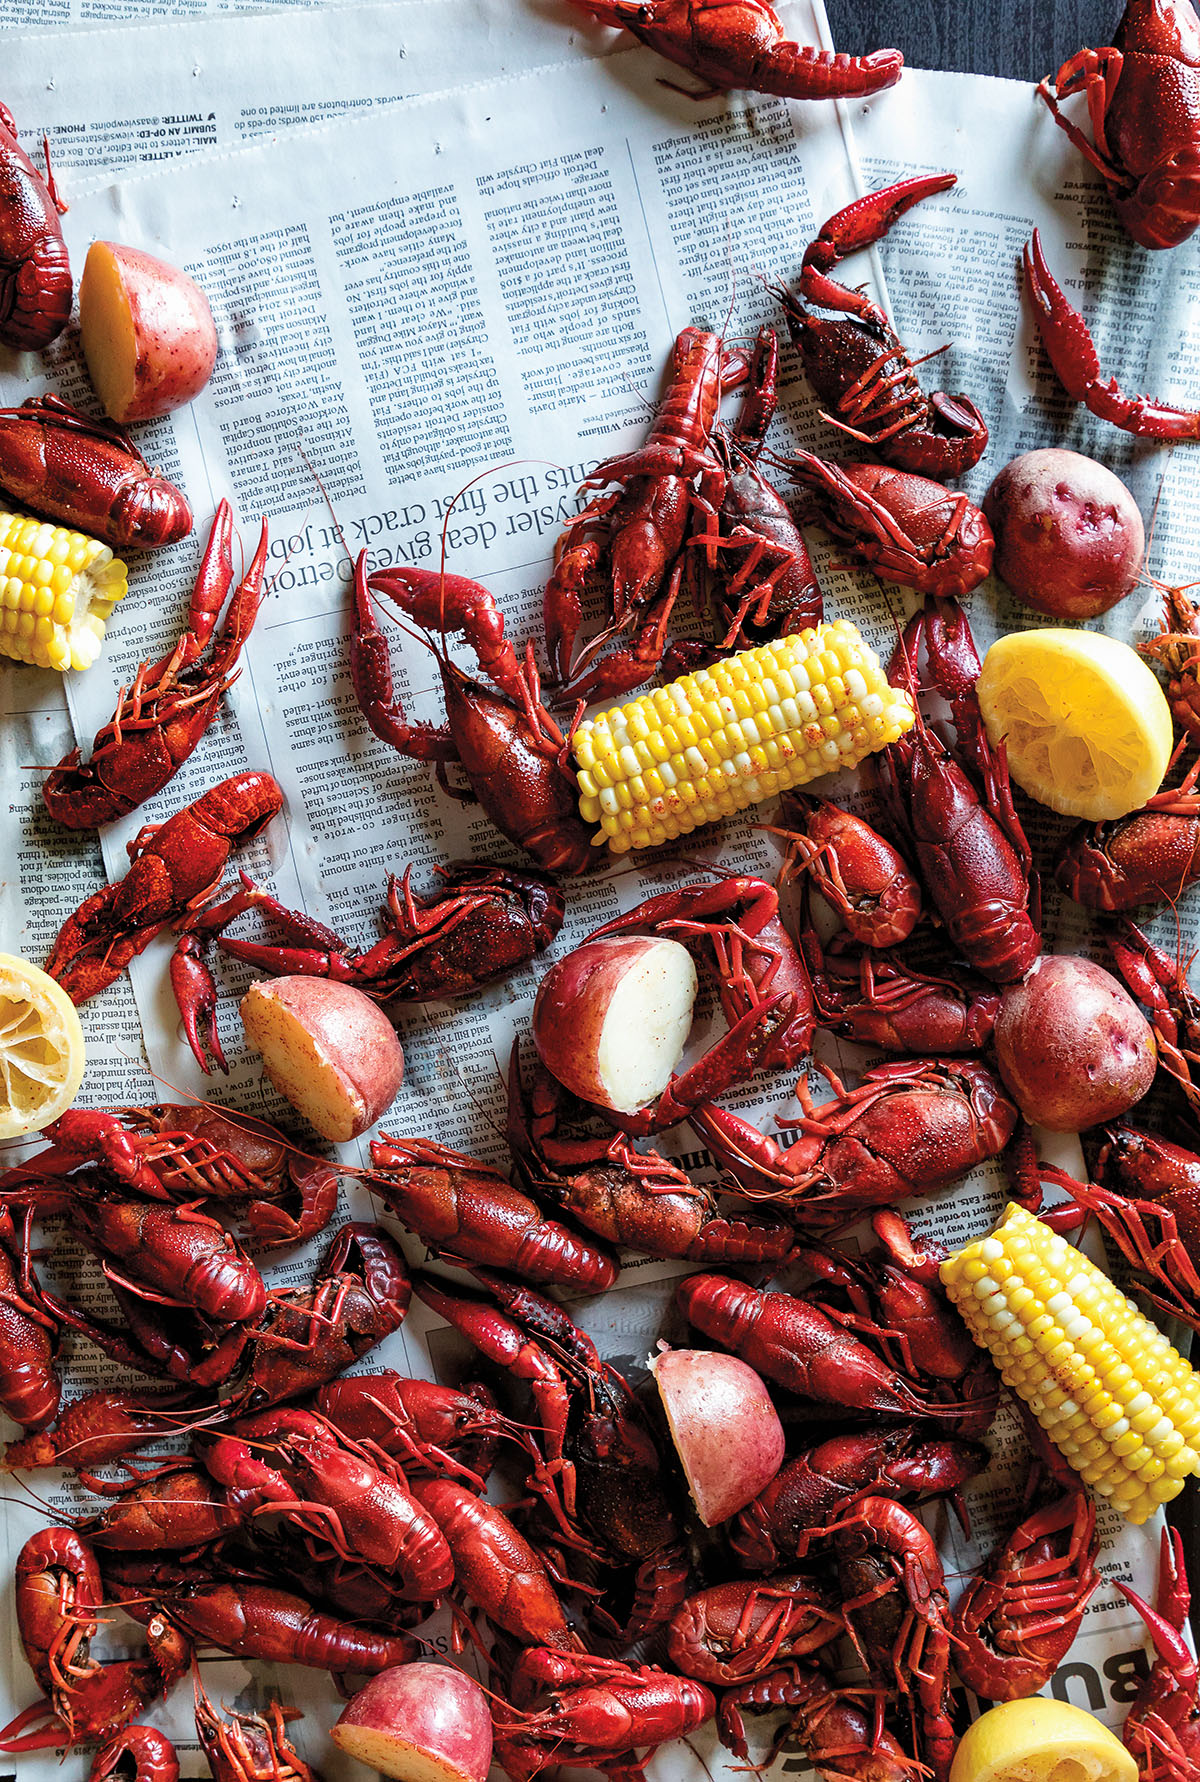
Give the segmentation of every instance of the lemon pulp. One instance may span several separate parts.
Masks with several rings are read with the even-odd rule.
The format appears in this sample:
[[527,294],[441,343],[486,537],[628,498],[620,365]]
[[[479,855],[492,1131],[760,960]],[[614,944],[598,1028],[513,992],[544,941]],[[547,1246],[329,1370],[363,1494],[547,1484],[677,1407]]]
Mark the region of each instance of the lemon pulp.
[[0,1138],[10,1138],[41,1130],[68,1109],[80,1087],[85,1065],[84,1039],[77,1011],[60,985],[40,969],[17,955],[0,954]]

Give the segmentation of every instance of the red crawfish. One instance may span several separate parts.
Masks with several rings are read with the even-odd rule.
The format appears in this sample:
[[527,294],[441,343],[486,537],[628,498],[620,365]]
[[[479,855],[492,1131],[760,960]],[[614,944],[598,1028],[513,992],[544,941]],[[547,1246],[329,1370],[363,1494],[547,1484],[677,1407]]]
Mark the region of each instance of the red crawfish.
[[1155,946],[1128,917],[1121,917],[1117,933],[1108,935],[1110,952],[1129,992],[1146,1007],[1156,1037],[1159,1064],[1182,1094],[1193,1114],[1200,1109],[1200,1086],[1192,1072],[1200,1058],[1200,999],[1190,986],[1182,963]]
[[454,1565],[444,1535],[406,1487],[395,1462],[376,1463],[364,1449],[319,1415],[293,1407],[275,1407],[255,1413],[220,1431],[197,1429],[192,1438],[210,1475],[223,1487],[229,1503],[246,1519],[266,1513],[283,1515],[290,1526],[313,1536],[342,1559],[374,1565],[398,1579],[400,1595],[415,1601],[432,1601],[448,1589],[454,1578]]
[[1200,411],[1181,409],[1144,395],[1130,396],[1120,388],[1115,376],[1102,380],[1098,353],[1082,313],[1072,306],[1050,271],[1043,252],[1037,229],[1024,250],[1025,286],[1040,337],[1056,376],[1072,401],[1082,402],[1092,413],[1133,435],[1155,439],[1200,439]]
[[371,1143],[372,1169],[362,1178],[411,1231],[444,1256],[509,1269],[530,1281],[552,1283],[587,1293],[601,1292],[614,1284],[619,1268],[610,1253],[545,1216],[536,1203],[487,1166],[430,1140],[406,1140],[383,1135]]
[[788,845],[780,882],[787,882],[803,872],[840,919],[851,938],[870,948],[898,945],[910,936],[922,913],[921,887],[897,849],[862,819],[828,800],[793,792],[786,793],[781,803],[779,824],[771,830]]
[[1154,1662],[1127,1715],[1121,1737],[1138,1762],[1139,1782],[1192,1782],[1200,1767],[1200,1673],[1187,1637],[1190,1597],[1182,1538],[1177,1529],[1162,1528],[1157,1604],[1154,1610],[1120,1580],[1116,1584],[1146,1623],[1156,1652]]
[[38,1431],[4,1447],[0,1469],[7,1472],[57,1466],[75,1469],[92,1489],[98,1488],[91,1474],[96,1467],[115,1461],[139,1447],[162,1440],[190,1423],[186,1413],[174,1407],[181,1403],[180,1394],[162,1394],[160,1406],[135,1393],[104,1388],[75,1399],[62,1410],[53,1429]]
[[507,1139],[523,1184],[535,1195],[551,1199],[580,1224],[610,1244],[652,1256],[702,1262],[782,1262],[794,1244],[794,1232],[787,1223],[738,1212],[723,1213],[710,1189],[692,1183],[686,1172],[655,1151],[635,1151],[623,1134],[610,1132],[604,1137],[576,1137],[558,1133],[559,1109],[567,1094],[542,1066],[536,1069],[531,1093],[526,1096],[521,1079],[519,1041],[515,1041],[509,1065]]
[[729,1687],[759,1677],[780,1662],[818,1650],[843,1634],[845,1625],[833,1594],[795,1571],[757,1580],[739,1580],[714,1586],[691,1595],[672,1617],[667,1634],[667,1651],[673,1665],[684,1674],[716,1687]]
[[607,1567],[637,1568],[634,1605],[624,1637],[627,1644],[667,1618],[682,1595],[686,1567],[677,1556],[678,1524],[663,1485],[663,1460],[640,1404],[622,1375],[600,1359],[594,1345],[557,1304],[478,1268],[476,1272],[503,1308],[444,1292],[428,1277],[415,1282],[419,1297],[467,1338],[485,1358],[529,1385],[536,1409],[540,1453],[528,1481],[554,1522],[557,1542]]
[[[1189,237],[1200,221],[1200,24],[1189,0],[1128,0],[1111,47],[1081,50],[1064,62],[1052,80],[1043,80],[1037,90],[1073,143],[1103,177],[1118,218],[1135,241],[1150,249],[1173,247]],[[1077,93],[1085,93],[1094,142],[1063,115],[1058,102]]]
[[1086,907],[1109,913],[1128,910],[1142,904],[1174,902],[1200,877],[1200,796],[1181,791],[1160,793],[1141,809],[1114,821],[1080,824],[1069,836],[1055,868],[1055,881],[1069,896]]
[[793,1068],[809,1053],[813,1029],[811,989],[803,960],[778,916],[778,893],[764,881],[748,876],[729,875],[656,894],[591,932],[587,941],[614,934],[645,932],[668,937],[686,946],[713,977],[729,1029],[689,1071],[673,1079],[653,1107],[619,1117],[622,1130],[643,1134],[671,1126],[690,1116],[690,1109],[760,1068]]
[[750,89],[804,100],[867,95],[894,85],[900,78],[904,60],[899,51],[887,49],[858,58],[785,40],[780,20],[767,0],[575,0],[601,22],[626,29],[665,58],[695,74],[706,86],[695,97],[732,89]]
[[180,489],[152,469],[125,431],[114,423],[89,417],[54,394],[27,398],[19,407],[0,409],[0,488],[32,511],[101,539],[116,551],[167,546],[189,535],[193,522],[192,510]]
[[796,1744],[819,1775],[831,1782],[910,1782],[923,1772],[890,1731],[880,1725],[878,1708],[870,1705],[871,1692],[839,1690],[820,1670],[791,1661],[752,1682],[725,1693],[720,1702],[718,1725],[721,1742],[743,1761],[750,1757],[742,1710],[757,1712],[787,1711],[790,1716],[760,1768],[767,1768],[787,1745]]
[[709,1103],[690,1118],[709,1143],[719,1164],[730,1172],[750,1199],[786,1202],[790,1217],[803,1227],[828,1228],[869,1207],[886,1206],[948,1187],[975,1166],[1000,1154],[1015,1131],[1018,1113],[992,1072],[980,1063],[950,1058],[898,1061],[866,1071],[855,1090],[846,1091],[834,1080],[836,1099],[810,1108],[793,1123],[802,1135],[786,1149],[734,1114]]
[[[706,524],[690,541],[691,550],[704,552],[710,588],[719,610],[717,653],[746,648],[820,624],[825,605],[803,535],[783,499],[757,465],[775,408],[778,347],[774,329],[760,329],[736,427],[715,426],[710,445],[724,473],[724,494],[716,511],[700,509]],[[664,678],[672,679],[713,654],[712,647],[685,642],[674,645],[664,666]]]
[[498,1507],[451,1478],[413,1478],[412,1494],[436,1522],[452,1553],[455,1580],[460,1592],[495,1625],[523,1644],[578,1650],[582,1644],[571,1630],[548,1569],[507,1515]]
[[[0,1242],[0,1409],[29,1432],[40,1432],[55,1419],[59,1406],[62,1384],[55,1366],[59,1341],[57,1321],[50,1315],[31,1269],[28,1232],[26,1228],[21,1249],[22,1262],[19,1274],[7,1249]],[[0,1239],[16,1240],[10,1217],[5,1213],[0,1216]]]
[[[204,1039],[219,1065],[224,1066],[215,1027],[216,988],[203,958],[205,943],[213,937],[223,952],[276,975],[313,975],[351,984],[378,1002],[432,1001],[465,996],[515,970],[550,945],[561,927],[566,905],[561,892],[550,876],[479,862],[456,862],[435,869],[442,882],[423,898],[411,890],[411,864],[400,878],[390,875],[387,899],[380,913],[387,933],[368,951],[351,950],[335,932],[301,911],[290,911],[241,872],[242,891],[189,919],[172,963],[172,977],[193,1051],[205,1072],[208,1068],[198,1030],[203,1023]],[[286,945],[272,945],[226,936],[224,927],[248,909],[258,909],[279,928]]]
[[273,1125],[213,1103],[197,1102],[99,1110],[72,1109],[44,1131],[54,1147],[30,1160],[42,1172],[87,1161],[101,1162],[124,1186],[144,1197],[194,1204],[209,1200],[221,1203],[247,1202],[244,1221],[246,1235],[257,1247],[266,1248],[302,1241],[323,1231],[337,1208],[338,1172],[328,1161],[302,1153]]
[[286,1722],[298,1716],[298,1710],[285,1708],[273,1698],[263,1712],[219,1714],[201,1683],[198,1669],[193,1670],[195,1726],[214,1782],[322,1782],[318,1772],[302,1761],[287,1735]]
[[[746,380],[749,363],[740,351],[727,352],[721,335],[688,327],[675,340],[671,383],[642,448],[602,462],[580,487],[583,492],[615,484],[620,492],[596,497],[578,514],[556,545],[553,571],[544,594],[544,624],[549,657],[559,683],[558,703],[615,697],[638,686],[655,672],[663,653],[667,625],[679,592],[685,565],[684,549],[698,502],[710,513],[721,503],[725,474],[712,449],[711,438],[723,392]],[[575,655],[574,644],[583,617],[583,593],[599,579],[604,583],[612,620]],[[606,644],[631,632],[630,644],[596,661]]]
[[899,1418],[957,1422],[961,1407],[942,1403],[881,1358],[876,1350],[802,1297],[780,1292],[763,1292],[720,1275],[700,1274],[683,1281],[677,1291],[677,1303],[687,1319],[706,1336],[738,1355],[760,1374],[798,1396],[850,1415],[866,1411]]
[[70,1528],[52,1527],[39,1530],[22,1548],[16,1564],[16,1617],[24,1651],[45,1696],[0,1730],[0,1750],[22,1752],[93,1739],[103,1741],[177,1681],[191,1659],[187,1641],[155,1615],[148,1616],[149,1656],[103,1664],[90,1653],[105,1595],[92,1549]]
[[991,569],[995,544],[990,524],[967,496],[914,473],[875,463],[831,463],[803,450],[781,460],[794,482],[806,489],[813,517],[851,552],[852,558],[898,584],[926,594],[948,597],[967,593],[984,580]]
[[489,1390],[477,1381],[458,1390],[388,1369],[336,1379],[322,1386],[313,1397],[313,1408],[349,1437],[372,1444],[403,1463],[409,1472],[431,1470],[451,1477],[455,1470],[482,1479],[488,1477],[501,1437],[522,1440],[525,1434],[500,1413]]
[[230,852],[254,839],[283,807],[283,793],[273,778],[265,772],[248,770],[218,784],[161,824],[144,828],[128,847],[132,864],[125,878],[90,895],[62,926],[45,967],[78,1005],[106,988],[166,924],[206,898],[220,881]]
[[[349,647],[350,674],[356,700],[370,729],[401,754],[436,763],[439,782],[450,793],[445,764],[459,761],[469,783],[467,798],[477,800],[496,827],[547,871],[580,874],[597,863],[591,828],[578,814],[576,778],[567,764],[567,739],[541,701],[540,683],[530,646],[522,664],[504,634],[504,621],[491,594],[478,583],[465,578],[399,567],[367,577],[365,551],[355,562]],[[493,686],[471,679],[433,644],[442,682],[447,719],[442,727],[407,721],[395,697],[387,638],[375,623],[371,594],[391,599],[410,619],[434,632],[464,632]]]
[[115,1734],[94,1756],[87,1782],[108,1782],[111,1777],[117,1782],[178,1782],[179,1766],[174,1747],[164,1734],[155,1728],[143,1725],[130,1725]]
[[77,1531],[96,1550],[144,1552],[188,1551],[208,1544],[237,1529],[242,1519],[241,1511],[209,1476],[193,1466],[168,1464],[156,1476],[113,1495],[103,1509],[80,1521]]
[[979,1053],[989,1042],[1001,1001],[1000,991],[983,980],[953,969],[941,976],[919,971],[896,955],[864,949],[840,951],[826,955],[812,926],[806,923],[801,936],[812,984],[818,1026],[867,1047],[907,1054],[935,1053],[942,1056]]
[[407,1634],[374,1632],[315,1609],[309,1601],[291,1592],[249,1581],[233,1583],[193,1576],[191,1580],[161,1589],[152,1608],[143,1597],[119,1600],[118,1605],[134,1618],[160,1617],[184,1632],[197,1646],[211,1646],[235,1656],[328,1669],[338,1675],[347,1672],[374,1673],[412,1660],[421,1649]]
[[191,596],[186,629],[172,650],[157,662],[140,664],[129,690],[121,689],[114,717],[94,736],[89,762],[83,763],[76,747],[53,769],[43,786],[43,801],[52,818],[70,829],[95,828],[125,816],[163,788],[191,755],[215,719],[263,599],[267,544],[266,521],[252,563],[229,603],[226,619],[206,662],[200,661],[233,583],[231,550],[232,520],[228,502],[221,501]]
[[[769,286],[784,307],[792,340],[799,352],[807,375],[823,404],[822,418],[872,449],[888,464],[919,476],[957,477],[979,461],[988,443],[988,429],[977,406],[968,397],[937,391],[926,397],[914,373],[914,363],[882,310],[861,291],[851,290],[827,276],[844,256],[880,240],[906,211],[926,197],[956,186],[956,176],[946,172],[908,179],[862,196],[830,217],[804,255],[797,291]],[[808,304],[841,312],[835,321],[814,316]]]
[[496,1757],[513,1782],[527,1782],[555,1762],[597,1769],[619,1782],[644,1782],[644,1763],[661,1743],[686,1738],[715,1713],[715,1698],[703,1684],[647,1665],[635,1669],[617,1660],[528,1647],[518,1660],[510,1687],[515,1703],[496,1702],[493,1711]]
[[1088,1602],[1101,1581],[1095,1567],[1097,1550],[1095,1505],[1086,1492],[1074,1491],[1026,1516],[978,1574],[971,1578],[956,1608],[952,1631],[955,1668],[961,1681],[983,1699],[994,1702],[1030,1697],[1042,1690],[1075,1640]]
[[0,344],[23,352],[43,349],[61,333],[71,314],[73,287],[56,195],[22,149],[11,112],[0,103]]
[[913,1502],[944,1494],[952,1494],[989,1464],[990,1453],[981,1443],[921,1436],[911,1425],[847,1432],[823,1441],[788,1460],[770,1484],[731,1522],[729,1540],[744,1565],[764,1572],[805,1554],[813,1532],[835,1521],[841,1512],[863,1496],[882,1495]]
[[1096,1181],[1081,1183],[1051,1166],[1039,1165],[1039,1174],[1065,1190],[1071,1198],[1067,1207],[1053,1207],[1050,1217],[1059,1230],[1087,1215],[1094,1216],[1119,1248],[1136,1275],[1137,1290],[1162,1311],[1200,1332],[1200,1156],[1158,1135],[1120,1122],[1110,1129],[1096,1163]]

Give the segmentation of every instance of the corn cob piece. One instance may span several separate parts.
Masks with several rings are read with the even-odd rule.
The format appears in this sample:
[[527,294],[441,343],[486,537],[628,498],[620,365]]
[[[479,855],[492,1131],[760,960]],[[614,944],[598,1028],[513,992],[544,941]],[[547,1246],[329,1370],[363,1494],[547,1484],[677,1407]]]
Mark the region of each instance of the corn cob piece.
[[1011,1203],[992,1233],[965,1246],[941,1265],[941,1279],[977,1343],[989,1349],[1006,1383],[1032,1409],[1045,1433],[1084,1481],[1132,1522],[1141,1523],[1182,1490],[1185,1478],[1200,1471],[1200,1379],[1167,1339],[1093,1263],[1027,1210]]
[[0,653],[25,663],[62,670],[87,668],[97,659],[111,610],[127,590],[127,567],[108,546],[77,531],[21,515],[0,511]]
[[852,623],[839,619],[743,652],[580,723],[573,740],[583,818],[601,826],[594,841],[616,853],[662,844],[781,792],[858,763],[903,734],[915,720],[909,693],[890,687],[878,659]]

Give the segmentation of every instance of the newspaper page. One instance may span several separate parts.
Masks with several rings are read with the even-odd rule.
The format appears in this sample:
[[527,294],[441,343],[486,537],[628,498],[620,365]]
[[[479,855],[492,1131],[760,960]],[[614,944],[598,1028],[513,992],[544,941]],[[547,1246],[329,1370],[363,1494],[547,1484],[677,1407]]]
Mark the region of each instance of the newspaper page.
[[[258,513],[271,521],[272,587],[223,720],[167,791],[103,837],[107,874],[117,877],[135,831],[243,765],[270,769],[285,790],[286,816],[239,862],[284,901],[334,926],[350,948],[371,944],[388,874],[412,863],[417,890],[432,889],[436,863],[465,855],[517,861],[480,812],[446,798],[428,765],[400,758],[369,734],[357,712],[346,664],[349,556],[368,547],[372,568],[417,563],[483,579],[519,643],[540,629],[540,596],[555,539],[579,508],[578,485],[600,460],[641,442],[677,331],[696,324],[741,341],[778,313],[759,278],[792,280],[820,222],[854,194],[851,166],[835,109],[737,95],[696,104],[660,84],[661,63],[641,51],[421,101],[273,145],[165,164],[79,196],[67,224],[73,250],[92,236],[120,235],[186,265],[211,296],[224,347],[212,385],[191,409],[145,430],[144,450],[179,475],[205,517],[222,492],[233,497],[248,554]],[[526,1032],[540,961],[470,1001],[393,1011],[406,1048],[407,1082],[384,1127],[504,1164],[502,1075],[514,1035]],[[1052,1688],[1118,1724],[1147,1661],[1145,1640],[1111,1583],[1118,1576],[1152,1593],[1158,1530],[1130,1530],[1102,1510],[1104,1583]],[[550,957],[646,894],[696,877],[699,862],[772,877],[779,857],[774,840],[746,821],[680,850],[570,883],[567,923]],[[157,578],[148,574],[114,617],[103,665],[70,685],[75,732],[85,743],[111,711],[116,687],[180,625],[183,551]],[[670,1293],[681,1266],[627,1258],[616,1290],[570,1308],[635,1382],[656,1339],[687,1341]],[[989,1436],[994,1462],[967,1494],[974,1540],[967,1543],[942,1505],[928,1511],[953,1589],[1013,1518],[1028,1457],[1009,1413]],[[151,1065],[174,1092],[214,1093],[183,1044],[167,986],[168,937],[159,938],[130,969]],[[227,1697],[274,1688],[307,1709],[296,1742],[332,1778],[349,1773],[324,1736],[337,1704],[323,1676],[227,1661],[211,1685]],[[239,1037],[235,1003],[252,974],[214,958],[230,1077],[215,1093],[242,1110],[288,1119]],[[836,554],[814,537],[830,609],[853,616],[886,654],[897,593],[836,565]],[[995,1168],[914,1209],[917,1226],[954,1239],[981,1231],[1004,1197]],[[366,1362],[462,1378],[462,1352],[421,1309]],[[441,720],[440,676],[425,643],[392,628],[396,694],[411,722]],[[653,1759],[654,1778],[731,1772],[711,1727]],[[726,1099],[770,1132],[774,1115],[796,1112],[789,1080],[765,1079]],[[779,436],[828,450],[812,399],[792,386]],[[703,1180],[712,1161],[687,1127],[660,1146]],[[199,1767],[177,1698],[152,1714],[182,1740],[187,1772]],[[79,370],[68,338],[50,380],[67,394]],[[380,1209],[362,1188],[347,1188],[347,1209],[362,1217]],[[823,1054],[844,1071],[872,1062],[837,1044]],[[766,1753],[776,1724],[752,1724],[752,1758]],[[272,1281],[299,1278],[305,1257],[271,1270]],[[964,1724],[980,1706],[960,1691],[955,1710]],[[367,1161],[363,1140],[339,1153],[348,1164]],[[706,1007],[697,1045],[721,1027]]]

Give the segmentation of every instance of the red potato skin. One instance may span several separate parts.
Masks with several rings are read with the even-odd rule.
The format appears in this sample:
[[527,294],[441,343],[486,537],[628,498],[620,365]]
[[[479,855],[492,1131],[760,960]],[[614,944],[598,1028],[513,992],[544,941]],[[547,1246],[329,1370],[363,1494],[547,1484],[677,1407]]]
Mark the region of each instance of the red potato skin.
[[[452,1666],[419,1661],[385,1670],[372,1677],[347,1705],[330,1733],[334,1743],[347,1750],[343,1729],[360,1727],[395,1739],[398,1765],[403,1763],[406,1748],[443,1766],[447,1780],[460,1777],[463,1782],[486,1782],[492,1754],[492,1720],[487,1700],[477,1682]],[[399,1767],[383,1772],[404,1778],[408,1771]]]
[[[404,1070],[403,1052],[395,1029],[372,1000],[352,986],[334,981],[296,975],[253,984],[240,1005],[244,1024],[248,1005],[275,1002],[293,1014],[343,1077],[348,1094],[357,1098],[362,1108],[353,1137],[370,1128],[391,1105],[402,1087]],[[287,1096],[287,1087],[272,1076],[281,1092]]]
[[1115,1118],[1137,1103],[1150,1087],[1158,1060],[1153,1030],[1122,985],[1108,971],[1086,959],[1069,956],[1041,956],[1022,982],[1005,991],[995,1026],[994,1041],[1000,1074],[1027,1120],[1054,1131],[1078,1132]]
[[1001,469],[981,503],[997,539],[993,570],[1024,602],[1055,619],[1082,620],[1101,615],[1128,595],[1137,584],[1145,543],[1142,517],[1128,489],[1109,469],[1092,459],[1064,449],[1048,448],[1023,454]]
[[[119,262],[138,347],[134,396],[120,415],[110,416],[122,425],[158,417],[190,402],[208,384],[217,358],[218,337],[207,297],[187,274],[147,252],[112,242],[101,242],[94,245],[109,248]],[[80,307],[87,305],[87,263],[79,290]]]
[[738,1358],[717,1352],[675,1349],[662,1352],[652,1367],[668,1417],[670,1430],[702,1522],[709,1528],[721,1524],[758,1496],[775,1477],[785,1458],[784,1430],[762,1377]]
[[648,949],[660,947],[663,940],[645,935],[625,934],[588,941],[554,963],[539,984],[532,1017],[532,1036],[538,1055],[547,1070],[575,1096],[599,1106],[611,1106],[606,1089],[600,1078],[598,1064],[601,1031],[611,995],[630,968]]

